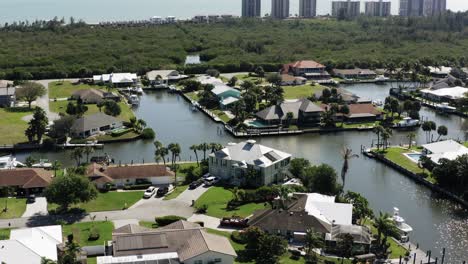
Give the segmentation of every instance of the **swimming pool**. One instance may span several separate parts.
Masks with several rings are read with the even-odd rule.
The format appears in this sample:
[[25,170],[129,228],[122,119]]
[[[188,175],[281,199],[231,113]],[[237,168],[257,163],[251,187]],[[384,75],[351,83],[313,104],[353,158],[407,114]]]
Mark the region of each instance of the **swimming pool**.
[[421,153],[405,153],[407,154],[403,154],[405,155],[414,162],[417,163],[419,163],[419,161],[422,155]]
[[255,120],[247,122],[247,125],[251,127],[261,128],[266,127],[268,126],[266,125],[262,122],[258,120]]

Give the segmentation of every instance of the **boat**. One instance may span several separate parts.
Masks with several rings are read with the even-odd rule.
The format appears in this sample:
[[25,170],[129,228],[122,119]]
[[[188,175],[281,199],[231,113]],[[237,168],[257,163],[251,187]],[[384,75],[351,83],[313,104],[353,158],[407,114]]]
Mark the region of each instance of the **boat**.
[[402,121],[398,122],[394,127],[395,128],[401,128],[403,129],[408,128],[412,128],[419,127],[421,124],[420,120],[409,118],[411,117],[404,117]]
[[169,92],[172,93],[176,93],[177,91],[177,87],[173,85],[170,85],[169,88]]
[[53,166],[52,162],[51,164],[48,159],[40,159],[39,162],[40,163],[32,164],[33,169],[34,168],[38,168],[51,169]]
[[140,95],[144,94],[143,93],[143,91],[142,87],[137,87],[136,89],[136,93]]
[[405,222],[405,219],[400,216],[398,208],[394,207],[394,211],[392,219],[394,222],[397,229],[399,230],[400,240],[403,243],[409,242],[409,236],[410,234],[413,230],[413,228]]
[[95,156],[91,157],[90,162],[95,163],[101,164],[105,164],[109,165],[110,163],[114,163],[114,159],[110,157],[110,156],[106,154],[107,155],[101,156]]
[[390,78],[383,76],[385,75],[379,75],[374,79],[376,84],[379,84],[384,83],[390,80],[388,79]]
[[371,102],[376,106],[379,106],[380,107],[384,105],[383,101],[379,99],[375,100]]
[[194,112],[198,111],[198,109],[200,106],[198,102],[192,102],[192,105],[191,110]]
[[24,167],[26,166],[22,163],[18,161],[12,156],[3,156],[5,157],[0,157],[0,170],[9,169],[13,169],[17,167]]
[[456,111],[456,108],[449,105],[449,103],[443,103],[439,104],[435,105],[435,106],[437,110],[442,112],[445,113],[452,113]]
[[140,101],[139,100],[138,96],[133,94],[131,95],[130,95],[128,100],[129,104],[131,104],[133,106],[138,106]]

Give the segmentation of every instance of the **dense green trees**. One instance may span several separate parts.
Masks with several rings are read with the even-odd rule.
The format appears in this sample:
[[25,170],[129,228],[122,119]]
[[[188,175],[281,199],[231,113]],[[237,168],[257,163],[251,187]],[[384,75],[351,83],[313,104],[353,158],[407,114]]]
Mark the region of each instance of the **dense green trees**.
[[[232,20],[226,23],[208,24],[184,24],[137,27],[113,26],[87,26],[81,23],[64,26],[57,20],[28,23],[13,23],[0,28],[0,39],[2,43],[2,52],[0,56],[0,76],[4,75],[6,79],[44,79],[48,78],[85,77],[106,72],[131,71],[142,73],[150,69],[175,68],[183,69],[187,73],[203,73],[214,68],[222,72],[247,71],[254,71],[261,77],[267,72],[276,72],[283,63],[299,59],[315,59],[330,67],[348,68],[353,66],[382,68],[388,61],[399,68],[403,62],[416,61],[423,65],[430,65],[435,63],[465,66],[466,62],[465,46],[468,41],[464,31],[468,23],[468,13],[448,13],[434,18],[404,18],[392,17],[383,19],[362,17],[355,20],[342,21],[328,20],[276,21]],[[187,67],[183,66],[186,54],[197,52],[206,63]],[[428,43],[436,52],[426,53]]]
[[38,83],[32,82],[26,82],[22,84],[16,92],[17,97],[21,100],[27,101],[30,109],[31,107],[31,103],[37,99],[39,97],[43,96],[46,92],[46,90],[44,86]]
[[121,108],[118,103],[112,100],[108,100],[104,102],[104,113],[108,115],[114,116],[119,116],[121,113]]
[[25,132],[25,134],[28,138],[29,142],[33,142],[36,138],[38,142],[41,142],[43,135],[45,134],[48,123],[48,118],[45,112],[42,108],[38,107],[36,107],[33,114],[33,118],[29,121],[29,125]]
[[242,235],[246,243],[246,252],[251,259],[255,259],[255,263],[264,264],[273,264],[278,263],[279,257],[286,253],[287,247],[287,241],[281,237],[273,234],[269,234],[265,232],[257,227],[248,227]]
[[291,162],[290,172],[301,180],[305,188],[310,192],[317,192],[322,194],[331,195],[336,195],[342,190],[342,186],[338,182],[338,177],[335,170],[330,166],[326,164],[322,164],[317,166],[313,165],[313,167],[306,159],[293,159]]
[[439,161],[439,165],[435,166],[432,172],[433,176],[437,179],[437,181],[440,186],[459,193],[463,194],[465,199],[468,199],[468,155],[463,155],[454,160],[442,159]]

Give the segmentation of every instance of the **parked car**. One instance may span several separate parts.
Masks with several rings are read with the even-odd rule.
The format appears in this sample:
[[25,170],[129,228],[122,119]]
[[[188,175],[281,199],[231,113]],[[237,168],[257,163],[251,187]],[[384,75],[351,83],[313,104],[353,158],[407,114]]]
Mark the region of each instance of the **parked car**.
[[217,177],[211,176],[209,177],[204,180],[205,186],[211,186],[217,183],[220,180]]
[[220,222],[220,225],[225,227],[229,227],[242,228],[248,227],[248,219],[241,218],[235,217],[231,217],[233,218],[222,218]]
[[31,196],[30,194],[27,198],[27,203],[35,203],[36,201],[36,197],[33,193]]
[[[145,192],[143,196],[144,198],[148,199],[152,197],[155,193],[156,192],[156,188],[152,186],[148,188]],[[158,191],[159,193],[159,190]]]
[[203,179],[199,179],[193,182],[189,185],[189,189],[192,190],[197,188],[203,184],[204,180]]

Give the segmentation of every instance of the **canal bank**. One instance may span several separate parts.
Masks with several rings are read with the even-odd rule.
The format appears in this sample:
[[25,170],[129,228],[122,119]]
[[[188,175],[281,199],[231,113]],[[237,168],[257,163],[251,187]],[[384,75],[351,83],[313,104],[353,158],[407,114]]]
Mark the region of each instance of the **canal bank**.
[[[434,256],[440,256],[443,247],[447,247],[448,257],[446,263],[461,263],[461,260],[468,260],[468,252],[464,249],[468,248],[468,213],[456,204],[431,191],[424,186],[418,184],[404,175],[375,160],[362,156],[358,159],[353,159],[350,163],[345,189],[361,193],[368,199],[376,214],[380,211],[392,212],[394,207],[399,207],[401,214],[415,230],[410,239],[424,249],[432,250]],[[245,140],[233,137],[225,131],[222,125],[214,122],[201,112],[193,112],[189,103],[181,96],[162,92],[147,92],[141,99],[140,106],[135,109],[135,115],[140,119],[146,120],[149,126],[155,130],[157,139],[166,145],[172,142],[180,143],[182,151],[181,160],[195,160],[194,152],[189,149],[191,145],[206,142],[217,142],[223,144]],[[361,146],[370,147],[376,136],[369,131],[344,132],[324,134],[306,134],[284,137],[260,137],[256,139],[259,143],[292,153],[296,157],[302,157],[308,159],[315,164],[328,163],[339,172],[343,162],[340,154],[344,145],[351,148],[358,154]],[[103,155],[108,152],[117,162],[128,163],[154,160],[154,147],[151,141],[140,141],[106,144],[102,150],[98,150],[94,155]],[[449,137],[466,140],[464,131],[468,129],[468,122],[464,119],[454,116],[440,116],[430,109],[423,108],[421,115],[449,128]],[[344,86],[353,93],[372,99],[384,99],[388,94],[391,85],[360,85]],[[44,152],[19,152],[17,156],[21,162],[31,154],[52,160],[58,160],[65,166],[73,166],[74,162],[70,157],[70,151]],[[407,132],[396,131],[390,140],[394,146],[407,142]],[[420,144],[424,143],[425,133],[418,129],[416,141]]]

